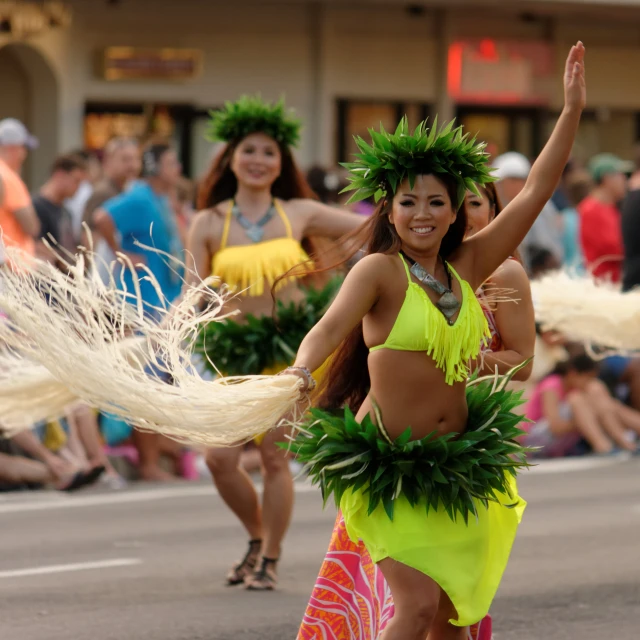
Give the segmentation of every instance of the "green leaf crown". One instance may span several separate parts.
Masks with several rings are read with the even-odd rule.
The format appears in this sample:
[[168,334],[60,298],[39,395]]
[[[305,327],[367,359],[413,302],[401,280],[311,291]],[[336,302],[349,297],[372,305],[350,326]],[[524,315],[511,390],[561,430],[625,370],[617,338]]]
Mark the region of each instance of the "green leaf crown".
[[219,141],[230,142],[236,140],[240,140],[253,133],[259,132],[267,135],[285,147],[295,147],[299,141],[301,124],[299,120],[293,117],[292,113],[286,110],[283,99],[274,104],[263,101],[259,95],[253,96],[244,95],[235,102],[226,102],[223,109],[210,112],[210,120],[207,130],[207,139],[213,142]]
[[428,174],[447,175],[453,178],[457,185],[457,207],[461,206],[468,189],[477,194],[477,186],[497,180],[491,174],[488,155],[485,151],[486,143],[476,143],[476,138],[463,133],[463,126],[454,127],[455,119],[438,130],[437,116],[432,127],[428,129],[426,120],[420,123],[411,135],[406,115],[393,134],[386,132],[381,124],[380,132],[370,129],[371,145],[358,135],[354,137],[360,153],[355,154],[357,161],[342,164],[351,174],[348,179],[350,183],[343,191],[355,191],[348,203],[374,197],[376,202],[388,195],[393,195],[401,183],[408,178],[410,187],[414,186],[416,176]]

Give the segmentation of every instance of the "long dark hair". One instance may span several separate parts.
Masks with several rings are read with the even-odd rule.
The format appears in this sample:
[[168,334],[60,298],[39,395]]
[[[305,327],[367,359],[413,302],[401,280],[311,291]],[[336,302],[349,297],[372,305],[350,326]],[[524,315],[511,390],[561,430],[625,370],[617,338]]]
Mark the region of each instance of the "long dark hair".
[[[237,179],[231,168],[232,157],[242,140],[238,139],[229,143],[215,157],[207,174],[201,182],[198,190],[197,207],[200,210],[212,208],[221,202],[234,198],[237,192],[238,186]],[[295,198],[317,198],[297,165],[289,148],[278,143],[281,156],[281,173],[272,186],[271,192],[274,197],[283,200],[287,200]]]
[[[332,356],[328,369],[322,380],[314,397],[314,403],[328,411],[347,405],[354,413],[358,410],[369,392],[370,380],[367,362],[368,358],[368,350],[364,341],[362,320],[345,339]],[[348,260],[365,247],[364,252],[367,256],[375,253],[392,254],[397,253],[401,247],[401,240],[388,218],[392,208],[392,199],[387,199],[381,202],[369,219],[363,226],[344,240],[345,246],[352,247]],[[466,231],[467,223],[465,208],[461,206],[458,210],[456,219],[443,238],[440,249],[440,255],[445,259],[451,258],[462,243]],[[446,176],[436,175],[446,187],[453,207],[456,208],[457,190],[455,182]]]

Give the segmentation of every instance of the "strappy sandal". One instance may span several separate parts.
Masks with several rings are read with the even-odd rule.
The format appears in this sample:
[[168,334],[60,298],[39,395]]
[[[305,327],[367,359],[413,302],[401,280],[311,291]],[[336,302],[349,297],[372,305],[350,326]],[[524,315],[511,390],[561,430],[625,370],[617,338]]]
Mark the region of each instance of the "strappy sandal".
[[227,576],[227,586],[234,586],[244,583],[246,578],[252,573],[256,566],[260,550],[263,541],[259,539],[249,540],[249,547],[243,559],[231,569]]
[[270,591],[275,590],[277,583],[277,575],[275,570],[278,558],[274,559],[270,558],[262,557],[260,568],[255,571],[252,576],[245,581],[246,589],[256,591]]

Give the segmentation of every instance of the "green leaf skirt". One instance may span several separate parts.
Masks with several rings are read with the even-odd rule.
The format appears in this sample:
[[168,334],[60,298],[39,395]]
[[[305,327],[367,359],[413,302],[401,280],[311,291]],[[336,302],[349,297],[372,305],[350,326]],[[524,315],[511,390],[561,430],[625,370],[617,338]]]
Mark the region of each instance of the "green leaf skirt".
[[343,514],[348,535],[355,543],[362,540],[375,563],[390,558],[424,573],[437,582],[453,602],[458,616],[450,622],[461,627],[474,624],[485,616],[501,580],[526,503],[518,496],[515,478],[519,470],[527,467],[526,450],[515,439],[524,433],[518,426],[524,418],[513,411],[522,403],[521,394],[505,390],[509,375],[469,380],[466,394],[469,411],[468,425],[464,433],[438,436],[435,432],[419,440],[411,440],[410,428],[393,441],[384,428],[379,410],[375,407],[376,423],[368,416],[359,423],[348,409],[338,416],[314,408],[292,442],[281,444],[292,449],[306,468],[312,481],[321,487],[325,502],[333,495]]
[[233,376],[252,375],[277,371],[293,361],[302,340],[313,326],[319,321],[334,298],[342,283],[342,278],[334,278],[322,289],[307,289],[305,298],[302,302],[285,304],[277,302],[275,316],[267,315],[259,317],[248,315],[243,324],[230,320],[205,324],[199,331],[194,350],[201,358],[207,370],[215,374],[217,368],[226,375]]
[[368,415],[359,424],[349,409],[338,415],[312,408],[293,441],[282,445],[291,448],[300,463],[304,464],[313,483],[320,485],[325,503],[332,493],[338,506],[346,490],[358,491],[362,489],[367,498],[369,515],[381,504],[389,518],[393,521],[395,500],[402,495],[413,506],[424,508],[426,513],[442,507],[453,521],[460,515],[467,523],[470,515],[477,518],[479,505],[486,508],[491,501],[498,502],[497,494],[510,495],[510,481],[520,469],[528,467],[527,450],[516,439],[526,433],[518,427],[524,418],[513,410],[522,404],[521,393],[505,390],[510,375],[469,380],[466,392],[469,414],[467,428],[463,434],[452,433],[441,436],[434,432],[419,440],[412,440],[410,427],[394,441],[387,435],[378,409],[376,423]]

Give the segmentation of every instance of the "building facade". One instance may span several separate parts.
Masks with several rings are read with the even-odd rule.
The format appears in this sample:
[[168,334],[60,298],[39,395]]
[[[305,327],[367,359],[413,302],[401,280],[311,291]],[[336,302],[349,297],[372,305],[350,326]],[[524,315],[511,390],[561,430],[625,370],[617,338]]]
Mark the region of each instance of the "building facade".
[[20,117],[41,140],[41,149],[31,158],[26,177],[32,186],[43,181],[54,153],[82,146],[99,149],[112,134],[174,138],[189,174],[195,178],[205,170],[215,149],[204,138],[208,111],[241,94],[258,92],[270,100],[284,96],[306,124],[298,157],[303,166],[336,164],[353,151],[351,136],[381,122],[390,128],[405,112],[413,123],[439,112],[441,119],[456,116],[473,132],[489,142],[494,153],[514,148],[533,157],[543,144],[562,105],[562,74],[568,46],[582,38],[588,49],[588,105],[574,153],[582,159],[604,149],[631,158],[640,133],[640,0],[562,2],[553,0],[495,2],[475,0],[422,1],[410,4],[396,0],[237,0],[233,4],[210,0],[69,0],[73,15],[72,25],[22,40],[0,28],[0,117]]

